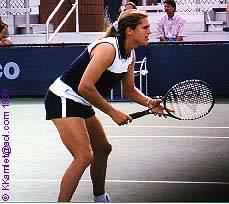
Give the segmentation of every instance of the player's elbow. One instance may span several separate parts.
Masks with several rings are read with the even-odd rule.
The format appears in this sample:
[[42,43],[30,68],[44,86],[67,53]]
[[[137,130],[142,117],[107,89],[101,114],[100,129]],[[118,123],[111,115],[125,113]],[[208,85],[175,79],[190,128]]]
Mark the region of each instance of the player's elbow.
[[135,90],[134,86],[132,87],[124,88],[123,91],[123,95],[126,97],[131,98]]
[[92,85],[90,83],[86,82],[81,82],[78,87],[78,92],[81,96],[86,97],[87,97],[92,90]]

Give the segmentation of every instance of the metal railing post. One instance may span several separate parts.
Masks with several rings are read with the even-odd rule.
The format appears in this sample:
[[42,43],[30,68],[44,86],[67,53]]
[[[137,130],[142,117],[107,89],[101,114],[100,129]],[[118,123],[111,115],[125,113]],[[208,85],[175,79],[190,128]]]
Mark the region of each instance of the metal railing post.
[[29,9],[25,11],[27,12],[25,13],[26,17],[26,34],[29,34],[30,32],[30,19],[29,4],[29,0],[24,0],[24,8]]
[[[79,4],[76,8],[76,32],[79,32],[79,14],[78,16],[79,12]],[[75,4],[78,4],[78,0],[75,0]]]
[[[9,9],[10,9],[10,0],[7,0],[6,3],[6,8]],[[6,14],[7,12],[7,17],[9,15],[9,11],[7,10]]]

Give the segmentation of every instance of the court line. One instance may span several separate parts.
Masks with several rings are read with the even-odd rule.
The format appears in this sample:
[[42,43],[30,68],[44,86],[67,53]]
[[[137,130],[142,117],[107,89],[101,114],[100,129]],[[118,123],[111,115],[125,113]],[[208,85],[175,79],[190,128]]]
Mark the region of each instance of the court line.
[[[121,128],[128,128],[126,127],[135,128],[163,128],[170,129],[168,128],[173,129],[229,129],[229,126],[171,126],[155,125],[131,125],[127,126],[122,126]],[[120,127],[116,125],[104,125],[104,127],[109,128],[115,128],[119,127],[120,129]]]
[[[229,185],[229,182],[211,181],[188,181],[170,180],[172,181],[166,180],[144,180],[146,181],[140,180],[125,180],[113,179],[109,179],[105,181],[109,183],[145,183],[154,183],[171,184],[206,184],[223,185]],[[59,179],[14,179],[16,180],[12,180],[12,182],[33,182],[40,183],[55,182],[59,182]],[[91,182],[91,180],[89,179],[83,179],[79,181],[82,182]]]
[[178,138],[185,139],[189,138],[196,139],[229,139],[229,136],[217,136],[219,137],[214,136],[210,137],[212,136],[158,136],[160,135],[154,136],[150,136],[140,135],[132,136],[124,135],[126,136],[122,135],[124,136],[116,135],[118,136],[112,135],[114,136],[108,136],[108,138]]
[[[172,181],[160,180],[156,181],[152,180],[145,181],[139,180],[106,180],[106,182],[115,183],[157,183],[174,184],[210,184],[225,185],[229,185],[229,182],[225,182],[211,181],[207,182],[206,180],[206,182],[196,181]],[[92,182],[89,180],[83,180],[81,181],[88,182]]]

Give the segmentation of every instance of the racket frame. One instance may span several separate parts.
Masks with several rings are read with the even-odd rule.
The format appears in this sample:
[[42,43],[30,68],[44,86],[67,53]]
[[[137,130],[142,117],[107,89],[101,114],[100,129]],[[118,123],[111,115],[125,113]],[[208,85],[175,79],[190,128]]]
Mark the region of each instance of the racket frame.
[[[212,109],[215,103],[215,98],[213,93],[214,93],[212,88],[207,82],[197,79],[193,79],[189,80],[186,80],[178,83],[174,85],[168,90],[164,96],[157,96],[154,98],[161,99],[163,104],[166,114],[163,114],[167,117],[168,116],[174,118],[174,119],[183,120],[195,120],[203,117],[207,115]],[[166,99],[171,91],[172,90],[177,86],[181,86],[179,85],[183,84],[189,82],[195,82],[203,84],[209,89],[211,94],[212,94],[212,103],[207,112],[204,114],[198,117],[191,119],[186,119],[178,117],[172,114],[172,113],[166,106]],[[146,109],[148,110],[145,110],[137,112],[130,114],[130,116],[134,119],[136,119],[145,115],[152,114],[158,114],[150,109]]]
[[[214,94],[212,87],[205,81],[197,79],[193,79],[189,80],[186,80],[178,83],[172,86],[166,93],[163,98],[162,102],[164,107],[167,114],[167,116],[180,120],[195,120],[203,117],[207,115],[212,109],[215,103],[215,98],[213,92]],[[195,82],[201,84],[202,84],[208,88],[209,89],[211,94],[212,94],[212,103],[207,112],[204,114],[198,117],[191,119],[186,119],[178,117],[174,115],[173,116],[173,112],[169,111],[166,105],[166,99],[171,91],[177,86],[179,86],[188,82],[190,83]]]

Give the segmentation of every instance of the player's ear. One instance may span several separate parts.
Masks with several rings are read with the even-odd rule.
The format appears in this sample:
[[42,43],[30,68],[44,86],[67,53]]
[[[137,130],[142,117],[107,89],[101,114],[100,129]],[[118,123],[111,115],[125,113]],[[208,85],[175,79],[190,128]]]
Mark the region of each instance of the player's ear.
[[127,27],[126,29],[126,33],[127,37],[128,35],[132,35],[132,34],[134,30],[129,27]]

